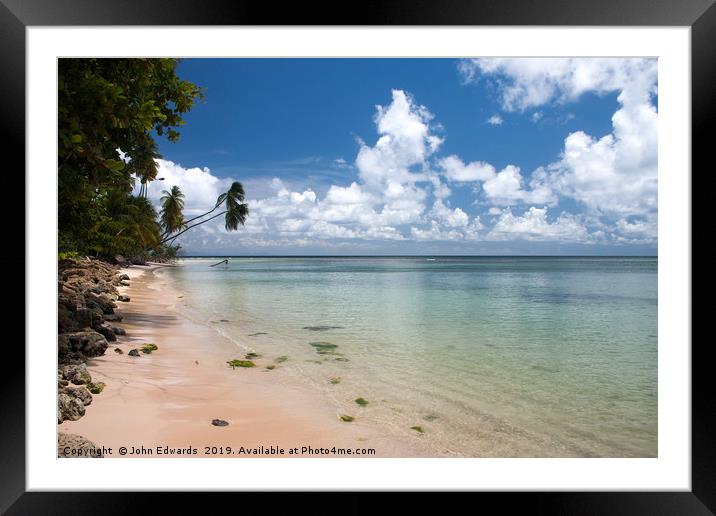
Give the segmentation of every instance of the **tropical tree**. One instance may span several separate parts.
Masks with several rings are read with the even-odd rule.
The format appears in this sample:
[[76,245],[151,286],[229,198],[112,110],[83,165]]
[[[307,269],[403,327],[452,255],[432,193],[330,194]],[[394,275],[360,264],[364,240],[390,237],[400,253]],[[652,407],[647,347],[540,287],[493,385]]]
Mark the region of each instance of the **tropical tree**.
[[[162,244],[172,241],[190,229],[194,227],[198,226],[223,215],[225,216],[225,228],[228,232],[237,230],[239,225],[244,225],[245,221],[249,214],[249,208],[247,203],[245,203],[245,192],[241,182],[233,182],[228,191],[219,195],[214,207],[207,212],[191,219],[185,222],[185,227],[176,234],[165,236],[161,243]],[[210,217],[205,218],[221,207],[225,209]]]
[[[59,251],[75,251],[111,255],[117,247],[112,241],[124,222],[136,221],[127,212],[138,209],[147,211],[130,197],[135,177],[140,181],[140,197],[146,197],[147,186],[157,175],[156,159],[160,157],[155,137],[166,137],[171,143],[179,139],[178,128],[184,124],[183,117],[203,95],[198,86],[177,76],[178,60],[162,58],[63,58],[58,60],[58,183]],[[119,219],[111,219],[117,208],[109,206],[110,200],[128,204]],[[120,238],[136,229],[126,227],[120,234]],[[155,219],[156,241],[162,236]],[[148,224],[140,232],[152,227]],[[148,242],[154,238],[141,238]]]
[[184,195],[179,187],[175,185],[168,191],[164,190],[161,199],[160,224],[163,230],[162,238],[187,227],[183,217],[184,200]]

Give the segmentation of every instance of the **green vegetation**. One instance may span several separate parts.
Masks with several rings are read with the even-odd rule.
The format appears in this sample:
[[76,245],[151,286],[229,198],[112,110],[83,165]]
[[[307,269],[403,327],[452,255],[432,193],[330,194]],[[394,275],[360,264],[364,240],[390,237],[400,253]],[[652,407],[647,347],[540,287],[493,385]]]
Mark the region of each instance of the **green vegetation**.
[[146,344],[141,347],[141,351],[146,354],[150,354],[154,351],[158,350],[158,346],[157,345],[152,343],[147,343],[149,344]]
[[335,351],[338,346],[334,344],[327,342],[320,341],[316,342],[310,342],[309,345],[315,348],[317,353],[323,355],[331,354],[335,354]]
[[414,430],[419,433],[424,433],[424,431],[422,427],[420,426],[413,426],[409,428],[412,430]]
[[271,365],[267,365],[266,368],[268,370],[272,370],[276,368],[276,366],[272,364]]
[[339,384],[341,382],[341,378],[337,377],[334,377],[329,379],[329,383],[333,385]]
[[360,406],[365,406],[369,404],[369,402],[363,398],[358,398],[354,400],[356,404],[357,404]]
[[[224,214],[226,230],[233,231],[245,222],[248,212],[242,185],[235,181],[229,190],[218,197],[214,207],[201,216],[185,221],[183,215],[184,195],[176,185],[164,191],[159,215],[147,198],[147,191],[152,181],[159,180],[157,160],[160,156],[156,137],[165,137],[172,143],[180,138],[178,130],[184,123],[183,116],[204,97],[201,88],[176,76],[178,60],[166,58],[62,58],[58,65],[58,210],[59,216],[58,259],[87,255],[111,257],[122,255],[134,261],[174,258],[180,248],[173,241],[185,231]],[[225,210],[209,218],[203,218],[221,207]]]
[[339,415],[340,419],[345,422],[350,422],[354,421],[355,418],[351,416],[347,415]]
[[280,356],[273,360],[277,363],[282,363],[288,360],[290,358],[287,356]]
[[103,382],[91,383],[91,382],[86,385],[86,386],[89,391],[93,394],[100,394],[103,390],[105,388],[106,384]]
[[255,366],[254,362],[253,362],[249,360],[242,360],[234,359],[236,360],[227,361],[227,363],[232,369],[238,367],[242,367],[246,368],[253,367]]
[[246,359],[257,358],[261,356],[257,353],[253,352],[250,352],[245,355],[245,356]]

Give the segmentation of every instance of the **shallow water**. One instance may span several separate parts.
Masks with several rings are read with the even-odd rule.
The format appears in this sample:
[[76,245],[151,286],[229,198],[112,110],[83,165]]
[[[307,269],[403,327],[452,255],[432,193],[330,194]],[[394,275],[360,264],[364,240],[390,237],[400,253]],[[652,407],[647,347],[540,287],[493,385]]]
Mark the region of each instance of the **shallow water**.
[[[273,371],[279,381],[298,380],[312,384],[336,404],[337,411],[383,427],[388,432],[422,439],[439,455],[476,456],[657,456],[657,258],[403,257],[399,258],[231,258],[228,265],[208,267],[220,259],[182,259],[182,266],[164,271],[185,295],[178,302],[181,311],[212,326],[238,344],[237,359],[248,349],[261,355],[256,364],[267,365],[280,355],[289,357]],[[364,407],[353,402],[359,396],[370,402]],[[423,434],[410,429],[421,426]]]

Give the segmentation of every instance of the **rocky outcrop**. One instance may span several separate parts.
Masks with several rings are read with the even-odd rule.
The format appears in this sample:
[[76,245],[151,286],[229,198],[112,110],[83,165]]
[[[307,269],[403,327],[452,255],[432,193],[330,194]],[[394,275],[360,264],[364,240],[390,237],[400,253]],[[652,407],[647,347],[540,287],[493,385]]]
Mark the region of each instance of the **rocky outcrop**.
[[79,364],[64,364],[59,366],[58,373],[58,378],[59,378],[75,385],[83,385],[91,382],[91,377],[84,363]]
[[92,396],[86,387],[69,387],[61,387],[58,391],[58,424],[67,421],[75,421],[81,418],[85,413],[85,407],[91,404]]
[[[108,345],[106,338],[101,334],[91,329],[87,329],[83,331],[60,334],[58,337],[58,352],[60,363],[69,362],[75,362],[77,358],[89,358],[103,355]],[[71,358],[75,360],[63,360],[66,358]]]
[[99,458],[103,457],[103,449],[97,446],[91,441],[82,436],[78,435],[58,432],[57,449],[58,458],[68,457],[69,458]]
[[[124,335],[125,331],[121,328],[104,323],[108,321],[122,321],[122,315],[115,312],[119,296],[116,286],[129,284],[127,274],[120,274],[117,266],[102,261],[87,258],[83,260],[75,259],[59,261],[58,271],[58,423],[77,420],[85,414],[85,408],[92,403],[92,391],[99,393],[105,385],[101,382],[94,384],[85,364],[88,359],[103,355],[111,341],[117,341],[117,335]],[[80,436],[59,434],[77,450],[94,449],[94,444]],[[62,456],[60,444],[58,440],[58,456]]]

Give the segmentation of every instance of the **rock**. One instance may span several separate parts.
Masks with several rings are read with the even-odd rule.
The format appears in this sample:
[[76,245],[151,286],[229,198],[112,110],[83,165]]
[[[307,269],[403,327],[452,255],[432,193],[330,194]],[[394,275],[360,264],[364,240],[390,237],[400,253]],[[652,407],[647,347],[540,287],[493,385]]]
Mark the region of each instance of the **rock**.
[[80,397],[70,388],[64,388],[58,392],[58,425],[65,421],[75,421],[80,419],[85,413],[85,405]]
[[116,307],[115,303],[108,297],[103,294],[96,294],[92,292],[87,291],[84,296],[87,307],[91,309],[96,308],[100,309],[103,314],[113,314]]
[[344,327],[338,326],[327,326],[321,325],[323,326],[309,326],[303,327],[303,329],[311,331],[326,331],[334,329],[341,329]]
[[102,448],[97,446],[91,441],[80,435],[59,432],[57,438],[57,454],[58,458],[100,458],[104,456]]
[[103,312],[98,308],[91,309],[84,307],[76,309],[74,316],[78,326],[78,330],[83,328],[92,327],[92,328],[101,324],[103,319]]
[[129,357],[130,356],[132,356],[136,357],[140,356],[139,352],[137,349],[133,349],[128,352]]
[[115,257],[114,258],[117,264],[124,267],[125,266],[129,264],[129,262],[121,255],[115,255]]
[[130,301],[130,297],[122,294],[123,295],[119,295],[117,299],[121,302],[128,302]]
[[82,331],[62,334],[58,336],[58,347],[60,356],[67,355],[73,352],[77,352],[86,357],[93,357],[103,355],[108,345],[106,338],[102,335],[92,330]]
[[115,334],[118,335],[122,336],[126,335],[126,333],[125,329],[120,327],[114,326],[110,326],[110,327]]
[[112,342],[117,340],[117,336],[112,330],[111,328],[103,325],[99,325],[94,327],[95,331],[96,331],[105,337],[108,342]]
[[[92,396],[91,391],[88,387],[82,386],[76,387],[67,387],[63,390],[69,394],[80,400],[84,406],[89,406],[92,402]],[[91,383],[88,385],[92,385]]]
[[100,394],[103,390],[105,388],[106,384],[103,382],[91,383],[91,382],[87,384],[87,389],[90,393],[95,394]]
[[149,348],[145,347],[142,347],[141,350],[144,354],[151,354],[153,350]]
[[121,280],[119,284],[121,285],[119,286],[130,286],[130,282],[126,280]]
[[91,376],[87,370],[85,364],[78,364],[76,365],[67,364],[59,366],[58,370],[58,375],[63,379],[76,385],[82,385],[91,382]]
[[114,322],[121,322],[123,319],[123,315],[120,313],[115,313],[111,314],[108,314],[103,316],[103,320],[105,321]]
[[119,279],[120,281],[125,280],[129,281],[130,279],[129,275],[126,274],[126,273],[122,273],[124,274],[119,275]]
[[119,348],[114,348],[115,353],[119,354],[123,354],[123,351]]
[[77,322],[74,313],[68,309],[64,304],[58,304],[58,333],[63,333],[76,331],[81,328]]
[[223,427],[224,426],[228,426],[229,424],[227,421],[219,419],[213,419],[210,423],[214,426],[219,426]]

